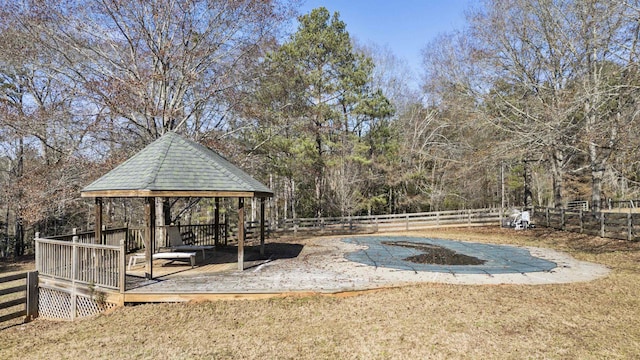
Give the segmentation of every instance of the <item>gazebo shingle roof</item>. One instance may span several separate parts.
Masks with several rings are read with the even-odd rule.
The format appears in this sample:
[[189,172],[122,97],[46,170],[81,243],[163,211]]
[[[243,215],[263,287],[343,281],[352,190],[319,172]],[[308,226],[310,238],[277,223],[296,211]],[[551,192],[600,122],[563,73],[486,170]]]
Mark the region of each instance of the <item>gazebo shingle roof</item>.
[[83,189],[81,193],[83,197],[139,197],[160,196],[183,197],[268,197],[273,194],[271,190],[212,150],[198,143],[188,140],[173,132],[168,132],[135,155]]

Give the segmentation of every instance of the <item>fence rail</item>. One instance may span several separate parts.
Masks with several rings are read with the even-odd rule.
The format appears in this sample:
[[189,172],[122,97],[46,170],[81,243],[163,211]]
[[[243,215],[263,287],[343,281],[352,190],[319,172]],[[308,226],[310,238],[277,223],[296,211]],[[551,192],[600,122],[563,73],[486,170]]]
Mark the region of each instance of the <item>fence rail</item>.
[[321,218],[307,218],[279,220],[276,225],[276,231],[295,231],[347,232],[360,231],[366,231],[377,232],[411,230],[417,230],[436,227],[453,226],[478,226],[500,224],[501,212],[499,208],[463,210],[385,215]]
[[[23,317],[25,322],[29,321],[37,317],[38,309],[38,272],[35,271],[0,277],[0,311],[0,323]],[[2,284],[12,283],[19,282],[19,285],[11,284],[7,287],[1,285]],[[24,305],[21,309],[5,310],[19,307],[17,306]]]
[[533,214],[533,219],[537,225],[568,231],[576,232],[603,237],[623,240],[634,241],[640,240],[640,214],[631,212],[625,213],[599,212],[592,212],[577,210],[535,207]]
[[36,238],[36,268],[41,275],[83,284],[118,290],[125,292],[125,257],[126,253],[124,239],[119,246],[93,244]]

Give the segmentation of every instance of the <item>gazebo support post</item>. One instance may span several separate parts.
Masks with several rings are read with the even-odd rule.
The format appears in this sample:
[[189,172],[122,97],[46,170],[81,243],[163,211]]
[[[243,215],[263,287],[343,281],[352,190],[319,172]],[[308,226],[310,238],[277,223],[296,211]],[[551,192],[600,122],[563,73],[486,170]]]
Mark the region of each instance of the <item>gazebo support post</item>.
[[146,261],[145,272],[145,279],[153,279],[153,252],[155,232],[155,199],[151,197],[147,197],[145,205],[145,222],[146,228],[144,240],[145,246],[145,257]]
[[244,240],[245,242],[244,225],[245,212],[244,205],[244,198],[240,197],[238,199],[239,206],[238,207],[238,217],[239,215],[238,224],[238,270],[243,271],[244,269]]
[[220,225],[219,218],[219,210],[220,202],[218,197],[215,198],[214,220],[215,231],[214,236],[214,243],[217,249],[218,246],[219,248],[219,236],[220,232],[219,225]]
[[102,225],[103,203],[103,199],[100,197],[95,197],[95,236],[94,244],[102,244]]
[[263,196],[260,200],[260,253],[261,257],[264,257],[265,253],[265,199]]

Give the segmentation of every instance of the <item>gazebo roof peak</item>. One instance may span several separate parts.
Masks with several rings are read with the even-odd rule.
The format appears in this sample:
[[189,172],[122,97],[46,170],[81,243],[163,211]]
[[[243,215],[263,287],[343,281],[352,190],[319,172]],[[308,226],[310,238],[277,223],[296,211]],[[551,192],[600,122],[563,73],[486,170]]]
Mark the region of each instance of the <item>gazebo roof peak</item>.
[[84,197],[147,197],[156,196],[179,197],[268,197],[273,194],[270,189],[258,181],[214,151],[196,142],[186,139],[174,132],[168,132],[115,168],[83,189],[80,194]]

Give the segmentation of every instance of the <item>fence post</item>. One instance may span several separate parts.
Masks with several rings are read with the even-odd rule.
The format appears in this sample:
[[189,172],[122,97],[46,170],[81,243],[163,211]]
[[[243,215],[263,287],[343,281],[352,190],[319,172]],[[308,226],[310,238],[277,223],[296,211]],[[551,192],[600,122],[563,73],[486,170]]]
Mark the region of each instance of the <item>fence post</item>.
[[603,237],[604,239],[605,233],[605,213],[601,211],[600,214],[601,229],[600,230],[600,237]]
[[579,219],[580,229],[580,233],[583,233],[584,230],[582,229],[584,228],[583,221],[583,210],[581,209],[579,209]]
[[38,291],[38,271],[32,271],[27,273],[27,294],[26,315],[25,322],[29,322],[38,317],[39,294]]
[[627,240],[630,241],[632,240],[632,221],[631,208],[630,210],[627,214]]
[[563,230],[565,229],[565,209],[563,208],[560,209],[561,218],[560,229]]
[[471,209],[469,209],[467,210],[468,214],[468,227],[471,227]]
[[549,213],[549,209],[547,206],[546,211],[546,223],[548,229],[550,226]]
[[409,214],[405,213],[406,223],[406,229],[408,232],[409,228]]

